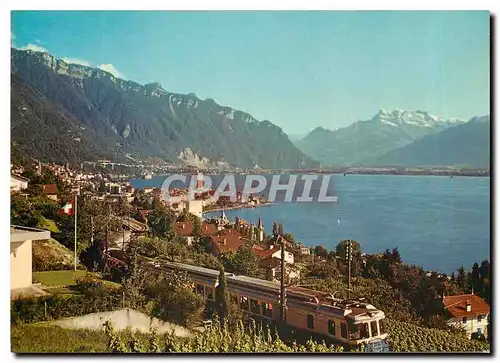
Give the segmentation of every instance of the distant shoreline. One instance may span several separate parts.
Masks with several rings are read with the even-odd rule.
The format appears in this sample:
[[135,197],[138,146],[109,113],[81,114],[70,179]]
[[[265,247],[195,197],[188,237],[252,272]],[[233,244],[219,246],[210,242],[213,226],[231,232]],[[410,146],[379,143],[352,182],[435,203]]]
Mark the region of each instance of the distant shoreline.
[[218,212],[230,210],[247,209],[251,209],[259,207],[272,205],[274,203],[269,202],[265,202],[254,206],[248,205],[235,206],[223,208],[216,208],[208,210],[202,212],[203,214],[208,213],[214,212]]

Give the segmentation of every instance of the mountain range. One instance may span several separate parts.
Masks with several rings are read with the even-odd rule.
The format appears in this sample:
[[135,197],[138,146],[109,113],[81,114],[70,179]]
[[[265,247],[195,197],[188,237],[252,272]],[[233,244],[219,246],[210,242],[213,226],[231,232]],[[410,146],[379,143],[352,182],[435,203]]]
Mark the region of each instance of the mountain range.
[[332,131],[320,127],[315,129],[302,139],[294,142],[300,149],[326,166],[447,166],[458,165],[476,168],[481,168],[489,166],[489,116],[479,118],[475,117],[468,122],[454,118],[440,118],[421,110],[410,111],[397,109],[390,111],[381,109],[372,119],[365,121],[358,121],[346,127]]
[[306,135],[286,135],[281,128],[266,120],[258,121],[248,113],[217,104],[213,99],[200,99],[194,93],[184,94],[168,92],[158,83],[141,84],[119,78],[103,70],[66,62],[47,53],[11,48],[11,139],[13,148],[41,160],[65,163],[85,160],[108,159],[116,161],[144,160],[152,157],[177,164],[182,163],[199,167],[229,167],[279,169],[315,168],[322,166],[460,166],[478,168],[488,168],[490,156],[489,116],[472,118],[469,122],[453,118],[440,118],[421,110],[381,110],[369,120],[356,122],[348,126],[333,131],[318,127]]
[[200,167],[215,166],[229,166],[247,168],[306,168],[315,167],[319,164],[299,150],[289,139],[281,128],[266,120],[258,121],[248,113],[219,105],[212,99],[201,100],[194,94],[179,94],[166,91],[158,82],[144,85],[118,78],[103,70],[75,64],[70,64],[47,53],[11,48],[11,73],[12,79],[11,96],[11,124],[12,142],[27,154],[54,161],[65,162],[103,158],[122,160],[127,154],[139,159],[158,157],[173,163],[184,163]]
[[451,127],[439,132],[427,135],[406,146],[392,150],[382,155],[366,159],[358,163],[362,165],[418,166],[428,167],[435,166],[457,166],[479,168],[489,168],[490,164],[490,116],[484,116],[482,117],[474,117],[466,123]]

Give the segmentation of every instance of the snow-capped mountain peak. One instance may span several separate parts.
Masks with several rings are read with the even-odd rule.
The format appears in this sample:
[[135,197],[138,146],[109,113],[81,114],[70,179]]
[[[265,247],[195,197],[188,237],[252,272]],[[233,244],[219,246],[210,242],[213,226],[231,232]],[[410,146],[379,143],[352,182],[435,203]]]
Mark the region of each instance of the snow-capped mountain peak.
[[396,127],[407,126],[423,127],[435,129],[441,129],[456,124],[464,123],[464,121],[454,118],[444,118],[436,116],[422,110],[408,110],[396,109],[392,110],[380,109],[378,113],[369,121]]

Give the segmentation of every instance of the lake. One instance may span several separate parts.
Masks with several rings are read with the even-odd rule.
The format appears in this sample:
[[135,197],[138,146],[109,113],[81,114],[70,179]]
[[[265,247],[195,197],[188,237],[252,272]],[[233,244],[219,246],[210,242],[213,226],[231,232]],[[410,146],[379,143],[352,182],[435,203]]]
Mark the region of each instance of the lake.
[[[322,245],[328,249],[334,248],[340,240],[350,238],[359,242],[363,252],[374,253],[398,247],[403,260],[408,263],[420,265],[426,269],[447,273],[454,271],[462,265],[469,270],[474,262],[490,259],[490,177],[461,177],[386,175],[333,175],[331,183],[338,199],[337,203],[276,203],[270,206],[226,211],[226,215],[232,220],[237,216],[255,223],[262,216],[266,233],[271,233],[273,221],[282,222],[286,232],[292,233],[297,240],[309,246]],[[131,180],[135,188],[146,184],[160,186],[165,177],[156,177],[151,180]],[[216,212],[206,216],[220,215]]]

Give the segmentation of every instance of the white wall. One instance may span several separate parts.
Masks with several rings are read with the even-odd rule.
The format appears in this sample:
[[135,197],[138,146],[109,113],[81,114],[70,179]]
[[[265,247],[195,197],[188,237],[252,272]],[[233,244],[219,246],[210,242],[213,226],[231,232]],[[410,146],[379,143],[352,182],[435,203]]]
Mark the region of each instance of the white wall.
[[187,202],[187,208],[188,212],[194,215],[195,215],[201,219],[202,218],[203,208],[203,202],[201,201],[193,200],[195,201],[191,201]]
[[184,327],[160,320],[156,318],[147,316],[147,315],[132,309],[125,308],[116,311],[104,312],[91,314],[58,320],[50,323],[51,324],[70,329],[79,329],[100,330],[104,329],[103,325],[106,321],[110,321],[114,329],[120,331],[129,328],[132,330],[147,333],[152,328],[159,334],[174,332],[177,337],[187,337],[191,335],[190,331]]
[[[295,263],[294,262],[294,255],[291,253],[285,250],[285,262],[291,264]],[[279,259],[281,259],[281,249],[278,250],[271,256]]]
[[26,241],[16,242],[10,242],[10,253],[11,275],[11,290],[15,289],[28,287],[32,285],[32,243],[31,239]]
[[28,186],[28,182],[26,181],[22,181],[12,177],[11,175],[10,184],[10,190],[17,191],[19,191],[27,188]]
[[482,315],[481,323],[477,321],[477,316],[467,317],[466,323],[463,323],[463,317],[454,317],[448,320],[448,324],[452,326],[457,326],[462,328],[466,331],[468,336],[477,331],[478,328],[481,328],[482,334],[487,335],[488,315]]

